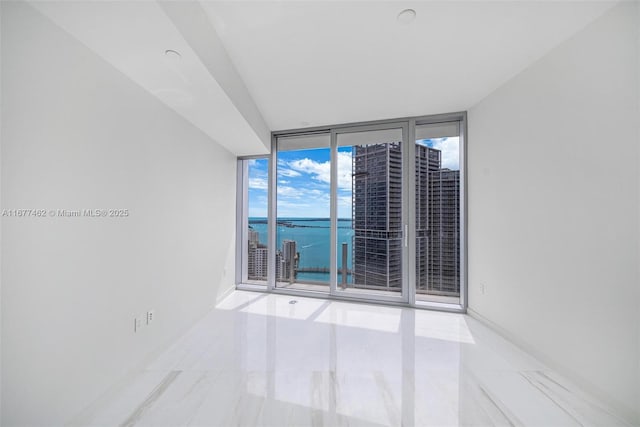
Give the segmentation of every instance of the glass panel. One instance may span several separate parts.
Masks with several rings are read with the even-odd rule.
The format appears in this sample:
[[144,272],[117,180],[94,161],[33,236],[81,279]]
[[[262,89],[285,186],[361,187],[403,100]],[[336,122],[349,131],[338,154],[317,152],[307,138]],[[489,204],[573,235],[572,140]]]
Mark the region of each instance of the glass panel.
[[386,130],[337,134],[338,212],[338,243],[337,254],[338,272],[337,291],[342,292],[371,294],[385,296],[402,294],[403,240],[402,201],[402,129]]
[[248,243],[247,250],[247,278],[249,283],[266,285],[268,265],[267,232],[268,200],[268,159],[258,159],[246,160],[248,169],[247,202],[248,229],[247,234]]
[[460,304],[460,166],[459,161],[460,135],[458,122],[423,125],[416,126],[416,168],[416,289],[416,300]]
[[278,138],[277,189],[276,277],[276,287],[298,289],[325,292],[329,292],[330,257],[330,134]]

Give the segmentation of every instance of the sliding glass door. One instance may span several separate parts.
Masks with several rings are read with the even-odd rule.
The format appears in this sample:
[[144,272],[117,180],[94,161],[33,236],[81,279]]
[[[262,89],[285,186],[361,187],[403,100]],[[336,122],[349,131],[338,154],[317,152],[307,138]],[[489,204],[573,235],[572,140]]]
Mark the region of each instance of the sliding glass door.
[[333,191],[335,211],[334,215],[337,239],[333,246],[335,250],[336,282],[332,289],[332,294],[347,297],[383,300],[408,301],[406,269],[408,219],[406,213],[406,151],[407,125],[401,124],[362,126],[340,129],[332,132],[335,171]]
[[277,139],[276,183],[276,222],[275,227],[276,237],[275,260],[275,288],[328,293],[330,281],[330,264],[331,219],[330,210],[331,188],[331,142],[329,133],[284,136]]

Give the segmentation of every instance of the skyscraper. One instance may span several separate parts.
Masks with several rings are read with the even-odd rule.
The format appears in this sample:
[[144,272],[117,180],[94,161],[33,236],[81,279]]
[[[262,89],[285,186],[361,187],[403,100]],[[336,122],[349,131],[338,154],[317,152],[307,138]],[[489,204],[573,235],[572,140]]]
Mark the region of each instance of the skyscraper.
[[298,267],[298,257],[296,240],[282,240],[282,250],[276,253],[276,264],[277,262],[276,279],[282,281],[286,280],[293,282],[296,276],[296,272]]
[[353,204],[352,208],[354,235],[353,248],[353,286],[362,288],[389,289],[393,288],[400,289],[402,285],[402,155],[400,143],[358,145],[354,146],[352,156],[353,184]]
[[265,245],[259,244],[259,233],[250,227],[248,231],[248,256],[247,261],[248,278],[251,280],[267,280],[268,256],[267,258],[268,250]]
[[[402,155],[399,143],[353,146],[353,224],[354,230],[353,253],[353,286],[362,288],[387,289],[400,289],[402,281]],[[459,172],[441,168],[441,151],[420,144],[416,144],[416,224],[416,287],[418,291],[448,295],[459,293],[460,262],[459,257]]]
[[430,177],[440,169],[441,163],[441,151],[416,143],[415,150],[415,188],[416,218],[415,222],[416,234],[416,289],[421,290],[426,290],[427,286],[428,270],[428,257],[430,253],[429,247],[430,213],[433,208],[430,202],[432,191],[430,187]]
[[257,247],[259,244],[259,233],[250,226],[248,232],[249,247],[253,246]]
[[427,278],[418,283],[417,289],[423,289],[432,294],[449,295],[459,295],[460,286],[460,175],[458,170],[441,169],[429,172],[429,231],[428,252],[426,260],[427,268]]
[[[247,269],[248,279],[262,281],[267,280],[268,264],[268,248],[264,245],[259,243],[259,233],[249,227],[248,234],[248,246]],[[291,281],[296,277],[299,260],[296,242],[292,240],[284,240],[282,243],[282,249],[276,252],[276,266],[275,275],[277,281]]]

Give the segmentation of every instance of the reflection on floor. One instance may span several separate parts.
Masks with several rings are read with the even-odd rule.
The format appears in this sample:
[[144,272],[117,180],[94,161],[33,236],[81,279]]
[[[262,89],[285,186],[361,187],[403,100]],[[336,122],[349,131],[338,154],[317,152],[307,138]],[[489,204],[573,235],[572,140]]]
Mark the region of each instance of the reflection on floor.
[[[345,293],[352,297],[383,296],[383,297],[394,296],[398,297],[401,293],[401,289],[391,290],[391,291],[359,287],[350,287],[343,288],[338,284],[338,293]],[[328,283],[295,282],[291,283],[287,282],[276,282],[276,288],[281,289],[288,289],[310,291],[326,294],[330,292]],[[456,296],[438,295],[433,293],[429,293],[425,291],[419,291],[416,295],[416,301],[431,302],[458,305],[460,304],[460,298]],[[253,284],[258,284],[266,287],[266,282],[247,282]]]
[[419,310],[236,291],[120,391],[102,404],[83,424],[107,426],[308,426],[388,426],[521,425],[532,426],[627,425],[570,384],[472,318],[463,315]]

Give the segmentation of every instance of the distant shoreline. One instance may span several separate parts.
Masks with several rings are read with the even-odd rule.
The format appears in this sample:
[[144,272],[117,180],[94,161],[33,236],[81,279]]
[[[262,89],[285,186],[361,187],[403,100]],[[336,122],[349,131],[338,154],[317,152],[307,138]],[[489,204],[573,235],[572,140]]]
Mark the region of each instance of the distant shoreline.
[[[330,222],[330,219],[324,218],[280,218],[276,222],[277,226],[291,228],[330,228],[330,226],[300,224],[300,223],[315,222]],[[268,220],[265,218],[249,218],[249,226],[253,225],[262,224],[268,224]],[[337,221],[346,222],[352,222],[352,219],[346,219],[342,218]],[[338,228],[351,228],[350,224],[349,226],[338,226]]]

